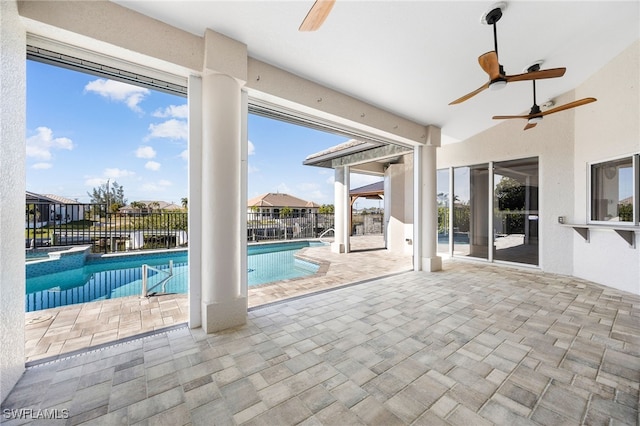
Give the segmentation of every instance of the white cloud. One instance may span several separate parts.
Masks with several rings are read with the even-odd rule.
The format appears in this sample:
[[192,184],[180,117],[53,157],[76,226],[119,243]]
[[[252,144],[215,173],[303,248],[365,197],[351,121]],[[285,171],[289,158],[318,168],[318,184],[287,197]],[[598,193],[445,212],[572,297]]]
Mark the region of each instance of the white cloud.
[[161,164],[155,161],[149,161],[145,164],[145,168],[149,170],[156,171],[160,170]]
[[331,176],[326,179],[326,183],[330,185],[334,185],[335,181],[335,176],[331,175],[333,176]]
[[188,118],[188,107],[186,103],[182,105],[171,105],[163,109],[159,109],[155,111],[152,115],[156,117],[165,118],[169,117],[176,118]]
[[167,138],[175,140],[187,140],[188,132],[187,122],[182,120],[171,119],[159,124],[149,124],[149,133],[146,137],[145,140],[153,138]]
[[144,192],[160,192],[166,190],[166,188],[172,185],[172,182],[171,182],[167,180],[161,180],[155,183],[147,183],[142,185],[141,188]]
[[248,155],[254,155],[255,153],[255,147],[253,143],[249,140],[248,143]]
[[85,186],[92,187],[98,187],[106,183],[107,179],[105,178],[87,178],[85,181]]
[[261,170],[249,164],[248,167],[248,172],[249,174],[258,172]]
[[142,111],[138,104],[151,92],[148,89],[113,80],[100,79],[89,82],[84,89],[87,92],[92,92],[113,101],[125,103],[129,108],[136,112],[142,112]]
[[26,156],[43,160],[51,160],[53,157],[52,150],[72,150],[74,145],[71,139],[64,137],[54,138],[52,130],[46,127],[38,127],[36,130],[36,134],[26,139]]
[[41,162],[40,163],[36,163],[31,166],[31,168],[41,170],[53,168],[51,163]]
[[290,189],[284,182],[278,185],[276,189],[277,189],[277,191],[281,193],[285,193],[289,194],[291,190]]
[[136,157],[141,158],[148,159],[155,158],[156,154],[156,151],[150,146],[140,146],[136,151]]
[[183,150],[179,155],[179,157],[186,161],[188,161],[188,150]]
[[135,172],[123,169],[115,168],[106,168],[104,171],[104,175],[106,178],[113,179],[132,176],[135,175]]

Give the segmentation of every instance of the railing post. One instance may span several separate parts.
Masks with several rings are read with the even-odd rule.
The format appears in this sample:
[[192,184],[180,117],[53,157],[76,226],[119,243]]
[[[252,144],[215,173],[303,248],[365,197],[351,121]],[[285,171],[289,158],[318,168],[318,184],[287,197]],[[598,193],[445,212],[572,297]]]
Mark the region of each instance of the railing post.
[[142,266],[142,297],[146,297],[147,295],[147,271],[148,265],[144,264]]

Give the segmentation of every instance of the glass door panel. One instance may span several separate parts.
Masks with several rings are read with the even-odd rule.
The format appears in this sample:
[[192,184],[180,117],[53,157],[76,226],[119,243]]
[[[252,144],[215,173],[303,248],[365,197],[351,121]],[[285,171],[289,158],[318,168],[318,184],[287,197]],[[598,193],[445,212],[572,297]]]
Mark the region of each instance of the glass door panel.
[[488,164],[467,167],[459,167],[454,169],[453,227],[453,254],[459,256],[466,256],[487,259],[488,254],[489,184]]
[[539,256],[538,251],[538,158],[533,158],[494,163],[494,207],[494,260],[514,262],[534,265],[538,265]]
[[450,222],[450,195],[449,178],[450,174],[449,169],[442,169],[437,171],[437,198],[438,220],[438,237],[437,252],[448,254],[449,250]]

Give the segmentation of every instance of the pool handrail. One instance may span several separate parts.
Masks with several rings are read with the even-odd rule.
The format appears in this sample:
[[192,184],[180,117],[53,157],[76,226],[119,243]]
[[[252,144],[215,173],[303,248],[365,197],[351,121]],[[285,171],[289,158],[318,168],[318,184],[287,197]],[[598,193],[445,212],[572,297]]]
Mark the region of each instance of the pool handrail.
[[319,240],[320,241],[324,243],[324,241],[322,241],[322,237],[326,235],[328,232],[333,231],[335,236],[335,229],[333,228],[329,228],[321,233],[318,238]]
[[152,287],[152,289],[162,284],[162,291],[164,294],[166,286],[166,282],[173,277],[173,260],[169,260],[169,271],[158,269],[148,265],[149,264],[144,264],[141,266],[142,270],[142,292],[141,297],[147,297],[149,289],[147,288],[148,280],[148,270],[150,269],[159,273],[163,273],[168,275],[157,284]]

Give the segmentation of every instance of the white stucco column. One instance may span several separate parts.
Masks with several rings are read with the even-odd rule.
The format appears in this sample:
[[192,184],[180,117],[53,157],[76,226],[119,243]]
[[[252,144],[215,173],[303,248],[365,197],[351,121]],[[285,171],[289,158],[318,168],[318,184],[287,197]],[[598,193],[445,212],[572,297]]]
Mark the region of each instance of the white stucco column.
[[0,403],[4,400],[20,378],[25,368],[25,296],[24,209],[26,185],[25,180],[26,80],[26,32],[19,15],[16,1],[0,1],[0,99],[0,124],[0,207],[0,299]]
[[333,253],[344,253],[348,252],[349,234],[350,236],[349,223],[350,208],[349,191],[349,166],[340,166],[335,169],[334,190],[334,220],[335,238],[331,248]]
[[243,55],[246,59],[246,46],[208,30],[205,36],[205,67],[202,78],[202,117],[201,240],[201,317],[203,330],[210,333],[246,323],[247,307],[247,296],[242,290],[243,274],[247,274],[242,269],[242,246],[247,241],[242,235],[242,223],[245,219],[246,206],[242,206],[242,187],[247,183],[242,171],[242,138],[247,134],[241,127],[247,123],[242,116],[247,112],[243,105],[242,87],[246,79],[246,60],[244,67],[228,60]]
[[438,230],[437,199],[437,148],[440,147],[441,129],[429,125],[426,144],[417,151],[420,153],[420,164],[421,170],[420,177],[421,219],[421,224],[420,228],[421,234],[421,269],[425,271],[438,271],[442,269],[442,261],[441,257],[437,256],[437,242]]

